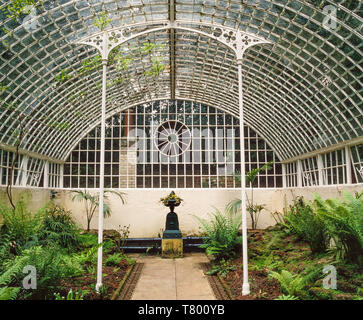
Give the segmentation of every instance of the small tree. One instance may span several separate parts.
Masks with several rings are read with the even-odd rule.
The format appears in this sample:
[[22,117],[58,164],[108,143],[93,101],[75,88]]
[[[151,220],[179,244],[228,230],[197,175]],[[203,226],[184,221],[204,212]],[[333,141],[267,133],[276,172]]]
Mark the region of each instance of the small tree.
[[[99,206],[99,194],[95,195],[91,194],[85,190],[85,191],[74,190],[73,193],[72,201],[83,201],[85,205],[87,222],[87,231],[91,230],[90,229],[90,224],[94,214],[96,210]],[[110,217],[111,215],[111,209],[107,201],[108,199],[107,194],[113,194],[119,197],[123,205],[126,202],[125,197],[126,194],[122,192],[110,190],[104,190],[104,196],[103,213],[105,218]]]
[[[252,229],[256,229],[260,214],[263,209],[265,209],[265,205],[263,203],[262,205],[254,204],[253,192],[254,190],[253,185],[259,173],[263,171],[267,171],[271,169],[272,162],[269,162],[264,165],[258,168],[252,170],[246,173],[246,183],[249,183],[251,190],[251,202],[246,194],[247,204],[247,210],[251,217]],[[241,208],[241,199],[236,199],[227,204],[226,210],[229,212],[238,212]],[[240,172],[235,172],[234,176],[237,181],[241,182],[241,176]]]

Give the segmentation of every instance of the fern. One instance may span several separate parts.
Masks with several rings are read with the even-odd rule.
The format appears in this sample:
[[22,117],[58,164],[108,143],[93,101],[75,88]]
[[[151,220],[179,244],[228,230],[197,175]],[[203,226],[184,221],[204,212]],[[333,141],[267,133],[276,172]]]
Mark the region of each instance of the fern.
[[333,240],[335,245],[334,252],[335,250],[337,260],[341,260],[345,259],[363,266],[363,198],[359,195],[355,197],[345,191],[342,202],[336,199],[330,199],[323,201],[316,193],[314,196],[314,202],[312,206],[322,222],[326,225],[329,235]]
[[293,296],[300,290],[305,286],[305,282],[304,278],[298,275],[294,275],[290,273],[290,272],[286,270],[282,270],[281,273],[279,273],[272,271],[269,273],[269,277],[277,279],[280,283],[281,288],[284,293]]
[[97,261],[97,254],[98,248],[103,244],[99,244],[95,246],[94,246],[83,252],[79,253],[75,253],[71,255],[64,258],[63,263],[69,268],[67,269],[73,270],[74,275],[79,275],[83,273],[83,268],[87,263],[91,264],[95,264]]
[[204,239],[204,243],[200,248],[205,248],[208,255],[213,255],[216,260],[227,259],[232,258],[235,254],[235,250],[237,245],[241,244],[241,238],[238,234],[241,224],[241,220],[240,215],[230,212],[223,214],[218,210],[216,208],[216,211],[213,215],[211,220],[209,221],[196,216],[194,216],[200,223],[202,227],[206,234],[206,238]]
[[28,198],[25,192],[16,204],[15,209],[9,208],[1,202],[0,205],[0,215],[3,219],[3,229],[7,233],[12,236],[12,240],[15,240],[18,244],[23,245],[31,238],[31,236],[36,234],[42,229],[42,225],[44,217],[45,207],[40,209],[34,214],[31,213],[28,208]]
[[79,230],[74,222],[71,217],[71,212],[66,210],[59,206],[52,204],[45,209],[45,217],[43,223],[43,228],[40,233],[40,237],[43,243],[48,244],[46,243],[58,244],[65,248],[71,249],[80,246]]
[[111,255],[105,260],[105,264],[108,266],[118,266],[123,259],[123,255],[122,255],[119,253],[115,253]]
[[302,197],[295,199],[293,204],[284,218],[286,223],[285,226],[290,229],[291,233],[295,234],[300,238],[308,243],[313,253],[320,253],[326,251],[329,243],[329,237],[328,233],[327,228],[324,222],[320,220],[312,205],[309,201],[305,201]]
[[[8,285],[12,283],[13,281],[17,279],[22,272],[23,268],[28,264],[29,264],[29,258],[28,251],[26,251],[24,255],[18,256],[14,259],[13,260],[9,260],[4,263],[4,267],[6,271],[2,274],[0,276],[0,285]],[[34,250],[39,250],[39,246],[38,248],[34,248]]]
[[281,295],[277,298],[273,300],[299,300],[299,298],[295,296],[291,295]]
[[15,300],[20,290],[20,288],[18,287],[10,287],[4,286],[6,287],[0,287],[0,300]]

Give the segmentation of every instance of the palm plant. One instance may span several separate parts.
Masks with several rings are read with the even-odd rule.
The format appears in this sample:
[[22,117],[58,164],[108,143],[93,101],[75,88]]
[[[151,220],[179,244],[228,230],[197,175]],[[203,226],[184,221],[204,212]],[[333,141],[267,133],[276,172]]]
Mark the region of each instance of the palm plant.
[[[251,190],[251,201],[246,195],[247,205],[247,210],[250,214],[252,225],[252,229],[256,229],[259,218],[261,211],[267,207],[263,204],[260,205],[254,204],[254,199],[253,195],[254,188],[253,186],[256,179],[260,172],[267,171],[271,169],[272,162],[269,162],[264,165],[258,168],[252,170],[246,173],[246,183],[249,183]],[[241,199],[236,199],[227,204],[226,209],[229,212],[236,212],[241,210]],[[241,182],[241,175],[238,171],[234,174],[235,181]]]
[[[73,193],[72,201],[76,201],[75,200],[84,202],[85,206],[87,222],[87,231],[91,230],[90,229],[90,224],[96,210],[99,206],[99,194],[93,195],[86,191],[75,190],[71,192]],[[126,194],[122,192],[110,190],[104,190],[104,194],[103,213],[105,218],[112,216],[111,215],[111,209],[107,201],[108,199],[107,194],[113,194],[117,196],[121,201],[123,205],[126,202],[125,197]]]

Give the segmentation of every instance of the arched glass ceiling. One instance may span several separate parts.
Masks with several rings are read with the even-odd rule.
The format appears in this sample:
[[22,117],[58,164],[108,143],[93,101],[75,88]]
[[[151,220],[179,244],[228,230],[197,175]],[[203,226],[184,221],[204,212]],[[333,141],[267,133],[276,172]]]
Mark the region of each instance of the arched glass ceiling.
[[[254,34],[271,41],[272,45],[254,46],[246,52],[243,60],[245,121],[268,142],[282,160],[358,137],[362,136],[363,111],[362,104],[362,1],[282,0],[195,0],[138,0],[96,1],[44,0],[36,10],[29,10],[14,21],[6,16],[6,7],[14,1],[2,2],[0,45],[0,88],[1,98],[0,121],[0,146],[14,146],[22,119],[26,119],[28,133],[20,148],[64,161],[78,141],[100,122],[101,80],[99,69],[87,70],[87,59],[95,59],[97,51],[88,47],[72,44],[78,39],[98,31],[92,22],[104,10],[111,19],[111,27],[171,19],[223,25]],[[177,30],[173,32],[152,32],[129,41],[120,50],[126,54],[132,53],[134,58],[121,71],[110,65],[108,73],[108,93],[107,112],[109,116],[118,111],[151,100],[171,98],[196,101],[218,107],[238,116],[237,68],[234,53],[222,44],[205,36],[187,31]],[[326,16],[322,10],[332,4],[337,10],[337,27],[329,30],[321,26]],[[153,57],[166,67],[156,76],[152,73]],[[140,49],[149,41],[157,46],[151,55],[145,55]]]

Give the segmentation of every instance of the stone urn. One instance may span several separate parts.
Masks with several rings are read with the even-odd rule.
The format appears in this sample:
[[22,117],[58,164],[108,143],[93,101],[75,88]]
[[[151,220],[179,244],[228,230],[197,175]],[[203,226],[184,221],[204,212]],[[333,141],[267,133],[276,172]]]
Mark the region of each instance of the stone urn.
[[170,212],[167,214],[166,219],[165,230],[163,234],[163,238],[166,239],[177,239],[182,238],[182,235],[180,230],[179,229],[178,215],[174,212],[174,208],[180,205],[180,202],[176,202],[176,200],[175,199],[171,199],[167,202],[166,206],[170,208]]

